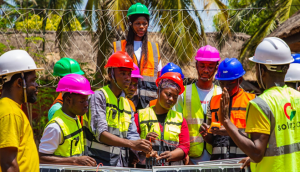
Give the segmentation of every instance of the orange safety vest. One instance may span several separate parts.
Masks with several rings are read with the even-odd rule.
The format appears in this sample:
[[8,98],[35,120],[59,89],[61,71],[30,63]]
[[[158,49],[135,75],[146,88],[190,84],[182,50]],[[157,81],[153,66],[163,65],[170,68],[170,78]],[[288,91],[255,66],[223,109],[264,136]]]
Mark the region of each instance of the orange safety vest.
[[[238,128],[241,129],[245,129],[246,125],[246,111],[247,105],[249,102],[251,100],[255,98],[255,94],[248,93],[246,92],[242,89],[240,89],[238,94],[233,97],[232,100],[232,104],[230,114],[230,119],[233,124]],[[212,122],[219,122],[218,117],[218,113],[220,104],[220,100],[222,95],[215,95],[217,96],[213,96],[210,103],[210,107],[212,118]]]
[[131,100],[127,98],[127,100],[128,100],[131,107],[134,112],[136,113],[136,108],[134,104]]
[[151,100],[149,103],[149,107],[155,106],[157,102],[157,99],[153,99],[155,100]]
[[[146,63],[143,55],[140,61],[140,65],[139,65],[136,57],[133,53],[133,62],[138,66],[139,66],[141,74],[143,77],[143,79],[139,79],[138,89],[137,91],[137,95],[133,97],[132,101],[137,105],[138,105],[139,100],[143,108],[146,108],[149,104],[150,101],[157,98],[157,88],[156,83],[155,83],[158,76],[158,67],[160,60],[160,56],[158,44],[152,42],[148,42],[148,53],[147,59]],[[122,41],[113,42],[114,48],[114,52],[119,51],[126,51],[126,47],[127,41],[125,40],[120,40]]]

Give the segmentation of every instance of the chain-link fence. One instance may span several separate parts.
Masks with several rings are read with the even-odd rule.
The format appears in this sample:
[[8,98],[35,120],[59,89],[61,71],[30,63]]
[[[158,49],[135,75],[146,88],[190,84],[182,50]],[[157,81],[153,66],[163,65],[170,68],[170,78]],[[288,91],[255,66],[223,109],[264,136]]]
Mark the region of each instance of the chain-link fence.
[[[45,69],[40,75],[41,79],[39,83],[42,86],[57,86],[56,78],[52,75],[54,63],[63,57],[68,57],[73,58],[80,62],[82,69],[86,72],[86,76],[91,82],[93,86],[102,86],[105,73],[104,66],[107,59],[113,51],[113,42],[119,40],[125,39],[127,31],[129,27],[126,15],[127,11],[99,10],[90,11],[76,10],[16,9],[1,9],[0,24],[0,53],[13,49],[23,49],[28,51],[34,58],[37,64]],[[187,78],[192,79],[198,78],[194,66],[193,58],[197,50],[206,43],[219,48],[222,58],[229,57],[238,57],[240,51],[244,43],[250,36],[242,33],[238,33],[230,27],[230,23],[232,24],[234,16],[229,14],[233,11],[237,11],[242,9],[233,9],[229,10],[160,10],[151,12],[150,24],[148,29],[149,33],[148,40],[159,44],[163,65],[169,62],[173,62],[183,68],[184,73]],[[257,15],[265,9],[247,9],[244,15],[239,15],[239,24],[242,31],[246,31],[253,18],[247,18],[248,14],[252,14]]]
[[[53,74],[53,66],[60,58],[65,57],[73,58],[78,61],[85,72],[85,76],[89,79],[93,87],[101,87],[103,83],[106,74],[104,68],[107,58],[113,53],[113,42],[125,39],[129,28],[127,15],[127,11],[101,10],[76,10],[42,9],[30,9],[0,8],[0,55],[9,50],[16,49],[23,49],[29,52],[39,67],[45,68],[45,70],[39,73],[39,78],[38,83],[40,86],[39,94],[37,103],[28,106],[29,110],[23,105],[23,110],[32,114],[33,122],[33,127],[37,142],[38,142],[47,121],[47,114],[50,107],[57,95],[54,88],[56,87],[58,80]],[[197,72],[195,68],[194,56],[197,50],[202,46],[208,44],[218,48],[220,52],[222,59],[226,57],[238,57],[243,45],[251,36],[245,34],[249,26],[254,18],[264,12],[264,8],[256,8],[254,9],[202,10],[162,10],[150,11],[151,15],[148,31],[148,41],[155,42],[159,44],[162,66],[169,62],[173,62],[181,67],[186,78],[184,83],[189,83],[197,80]],[[239,33],[230,26],[238,22]],[[236,16],[235,14],[242,10],[244,10]]]

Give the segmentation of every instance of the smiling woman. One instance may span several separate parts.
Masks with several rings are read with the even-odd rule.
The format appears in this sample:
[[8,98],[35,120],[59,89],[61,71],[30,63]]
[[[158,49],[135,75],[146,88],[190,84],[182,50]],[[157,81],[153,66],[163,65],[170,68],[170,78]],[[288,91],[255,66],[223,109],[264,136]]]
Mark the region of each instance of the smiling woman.
[[132,100],[137,108],[138,109],[144,108],[148,106],[149,102],[157,97],[156,93],[157,89],[155,84],[158,74],[161,70],[162,66],[160,56],[158,44],[152,42],[148,42],[148,33],[149,19],[150,15],[148,10],[146,6],[140,3],[136,3],[129,8],[127,16],[129,17],[129,25],[130,25],[128,33],[126,40],[114,42],[114,52],[119,51],[126,51],[130,56],[135,64],[139,67],[141,74],[143,78],[139,80],[137,93],[133,96]]

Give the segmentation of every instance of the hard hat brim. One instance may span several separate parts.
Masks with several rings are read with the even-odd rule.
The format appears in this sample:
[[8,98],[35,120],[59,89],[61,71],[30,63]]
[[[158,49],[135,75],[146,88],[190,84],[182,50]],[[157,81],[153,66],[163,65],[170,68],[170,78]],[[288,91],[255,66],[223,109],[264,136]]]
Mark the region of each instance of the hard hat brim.
[[25,70],[15,71],[6,73],[0,74],[0,76],[3,76],[13,74],[24,73],[34,71],[38,72],[36,71],[41,71],[45,69],[43,68],[37,68],[35,69],[31,69]]
[[246,72],[245,71],[240,75],[235,77],[225,78],[221,78],[217,77],[217,76],[216,74],[215,79],[221,81],[225,81],[234,80],[239,78],[243,76]]
[[139,78],[143,79],[143,76],[139,75],[131,75],[131,78]]
[[252,56],[254,57],[250,57],[249,60],[250,61],[254,62],[255,63],[263,64],[274,65],[280,65],[289,64],[295,61],[294,60],[293,58],[289,61],[285,63],[268,63],[261,61],[259,61],[253,58],[256,56]]
[[85,74],[81,69],[80,71],[72,73],[59,74],[54,72],[53,75],[54,76],[63,76],[61,77],[71,74],[75,74],[84,75]]

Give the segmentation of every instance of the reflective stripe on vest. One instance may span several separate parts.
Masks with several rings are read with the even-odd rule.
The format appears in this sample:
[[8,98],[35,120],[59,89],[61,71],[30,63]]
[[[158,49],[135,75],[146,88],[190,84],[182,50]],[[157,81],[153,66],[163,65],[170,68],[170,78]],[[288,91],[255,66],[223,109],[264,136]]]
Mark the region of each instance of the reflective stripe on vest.
[[[189,156],[192,157],[198,157],[202,155],[204,147],[204,141],[199,131],[201,125],[204,121],[204,115],[200,99],[199,98],[197,90],[195,83],[194,83],[190,85],[187,85],[184,93],[184,100],[183,115],[187,122],[189,130],[190,136],[190,147]],[[211,155],[212,151],[212,147],[211,145],[206,143],[206,148],[207,150]],[[214,85],[214,90],[213,95],[217,95],[217,87],[218,86]]]
[[300,93],[293,89],[285,86],[283,87],[273,87],[267,90],[257,98],[250,102],[257,110],[269,120],[270,126],[270,135],[268,145],[263,158],[261,162],[257,163],[255,168],[257,172],[270,171],[274,172],[289,171],[294,171],[300,168],[300,164],[297,162],[300,157],[300,139],[299,135],[300,131]]
[[[158,134],[158,139],[161,140],[161,139],[165,142],[157,141],[153,142],[153,148],[155,151],[159,151],[159,147],[162,146],[163,151],[172,151],[176,149],[176,148],[179,144],[179,135],[181,132],[181,128],[183,120],[183,116],[181,113],[171,110],[170,109],[165,120],[163,136],[163,140],[162,135],[159,122],[158,123],[157,117],[152,107],[149,107],[138,111],[139,117],[139,124],[141,131],[141,139],[146,139],[147,134],[151,132],[154,132]],[[173,165],[172,162],[171,165]]]
[[[129,127],[131,123],[131,109],[130,104],[125,97],[116,98],[116,97],[107,85],[102,88],[97,90],[97,91],[101,90],[105,96],[106,100],[106,119],[108,127],[108,132],[126,140],[127,136]],[[116,166],[119,160],[121,153],[122,155],[122,161],[124,166],[128,166],[128,148],[122,148],[111,146],[98,142],[94,134],[91,129],[90,122],[91,124],[91,113],[90,109],[88,114],[84,115],[84,128],[86,139],[86,146],[88,150],[88,156],[94,156],[102,161],[104,165]]]
[[81,125],[79,120],[77,117],[77,121],[69,117],[65,114],[64,115],[63,111],[60,109],[55,112],[55,113],[52,119],[48,122],[46,126],[47,126],[52,123],[56,123],[59,125],[63,135],[63,143],[60,144],[53,154],[56,156],[65,157],[81,156],[84,152],[84,138]]
[[[133,60],[135,64],[139,66],[143,79],[139,79],[138,88],[137,93],[139,96],[132,97],[138,100],[133,100],[133,102],[138,102],[139,99],[141,101],[141,105],[145,108],[148,106],[150,101],[157,98],[157,87],[155,83],[157,78],[158,69],[158,65],[160,60],[159,50],[157,44],[152,42],[148,42],[148,60],[145,66],[144,63],[144,58],[142,57],[140,61],[140,66],[138,63],[136,58],[134,54],[133,55]],[[126,45],[126,40],[121,40],[123,41],[118,41],[113,43],[114,47],[114,51],[125,51]]]

